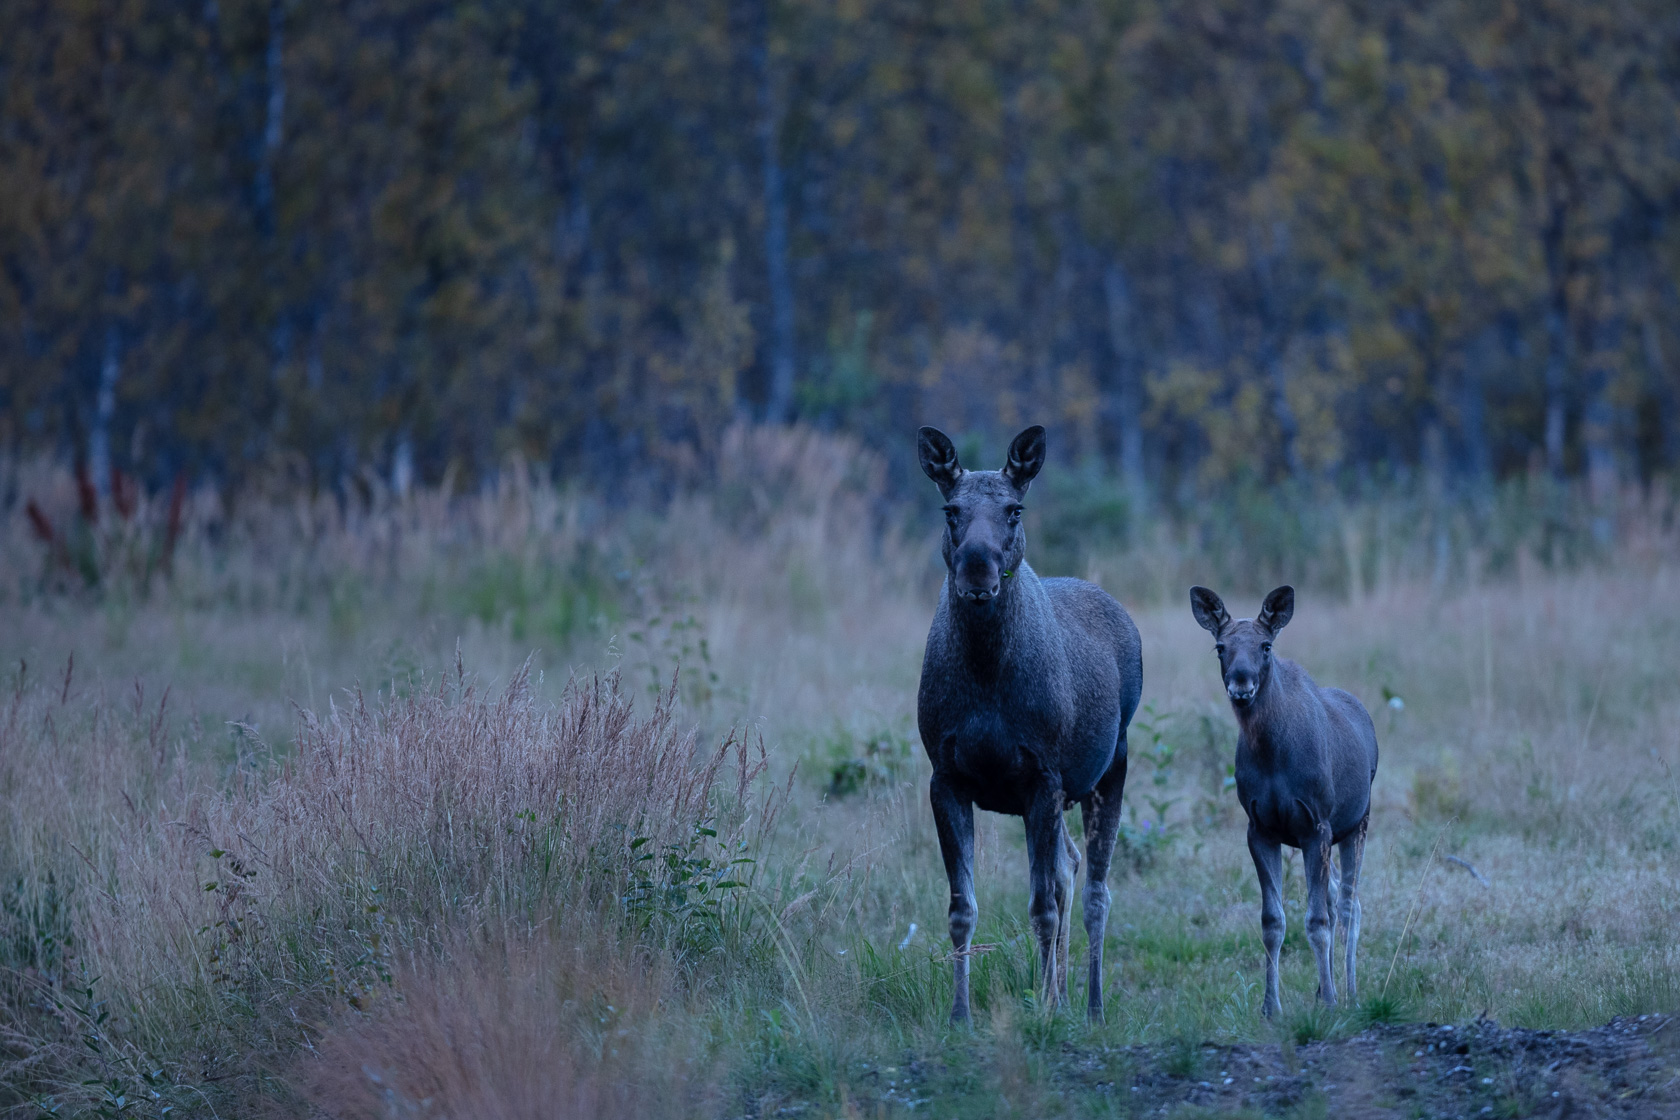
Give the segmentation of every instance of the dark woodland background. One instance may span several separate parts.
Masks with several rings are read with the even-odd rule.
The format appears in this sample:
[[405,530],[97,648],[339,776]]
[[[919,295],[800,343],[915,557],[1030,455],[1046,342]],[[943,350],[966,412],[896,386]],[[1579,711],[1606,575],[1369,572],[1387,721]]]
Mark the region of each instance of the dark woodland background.
[[1584,479],[1600,495],[1671,472],[1680,456],[1680,16],[1672,3],[1047,0],[763,0],[428,2],[421,0],[15,0],[0,7],[0,443],[14,451],[86,457],[102,485],[111,465],[161,486],[180,473],[226,485],[279,472],[320,492],[370,470],[394,484],[476,485],[516,455],[565,479],[670,478],[707,461],[721,430],[740,418],[840,429],[884,450],[906,482],[915,423],[985,438],[989,456],[1018,425],[1046,422],[1056,453],[1167,509],[1246,486],[1419,487],[1462,496],[1511,480]]

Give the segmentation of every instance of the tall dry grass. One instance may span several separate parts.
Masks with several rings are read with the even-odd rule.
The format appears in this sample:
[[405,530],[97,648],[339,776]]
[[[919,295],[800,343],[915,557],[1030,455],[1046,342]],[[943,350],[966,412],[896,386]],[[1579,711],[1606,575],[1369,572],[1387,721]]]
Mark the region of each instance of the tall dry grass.
[[[421,666],[441,670],[460,652],[483,678],[506,682],[531,658],[552,692],[572,674],[621,665],[627,680],[651,697],[680,668],[683,697],[714,733],[755,711],[756,691],[739,683],[721,696],[707,662],[715,629],[773,616],[806,633],[882,610],[917,609],[936,581],[926,553],[906,540],[882,459],[844,438],[739,425],[721,434],[715,459],[695,466],[683,487],[656,500],[632,500],[547,476],[515,460],[478,491],[455,494],[448,483],[397,495],[368,473],[332,492],[310,492],[281,479],[234,499],[207,487],[189,492],[169,579],[157,573],[141,584],[118,569],[95,588],[58,564],[33,536],[22,506],[35,499],[62,529],[79,516],[76,481],[61,464],[38,460],[0,464],[0,607],[8,619],[6,651],[56,672],[75,651],[111,679],[142,679],[154,695],[173,682],[215,723],[237,719],[289,735],[291,701],[318,709],[333,691],[357,683],[383,689]],[[157,530],[167,496],[139,496],[140,534]]]
[[[190,743],[148,742],[154,713],[27,682],[14,692],[0,747],[7,894],[3,926],[17,980],[11,1001],[14,1105],[88,1103],[89,1088],[188,1107],[170,1094],[184,1082],[236,1080],[248,1091],[281,1073],[289,1052],[312,1049],[340,1018],[372,1015],[416,1030],[426,993],[440,984],[437,958],[462,959],[462,944],[504,944],[500,966],[479,965],[481,979],[522,986],[557,939],[583,938],[597,946],[573,985],[592,975],[609,1003],[626,976],[652,978],[686,950],[716,948],[733,916],[729,882],[750,883],[753,869],[734,860],[772,825],[774,804],[754,792],[763,761],[736,740],[705,750],[677,722],[669,696],[639,714],[613,678],[571,683],[556,704],[535,699],[523,675],[488,695],[459,671],[410,695],[371,700],[358,693],[320,713],[300,711],[294,749],[277,758],[256,739],[225,781],[211,781],[189,761]],[[574,1012],[550,1025],[562,1034],[595,1031],[597,1008],[573,998]]]
[[345,1020],[315,1042],[314,1053],[297,1064],[302,1095],[325,1116],[374,1120],[413,1116],[457,1116],[499,1120],[593,1120],[600,1117],[675,1117],[708,1113],[721,1104],[719,1077],[692,1025],[669,1012],[683,998],[679,981],[667,958],[609,935],[600,923],[563,915],[536,935],[460,942],[445,953],[399,969],[394,985],[403,995],[372,1014]]

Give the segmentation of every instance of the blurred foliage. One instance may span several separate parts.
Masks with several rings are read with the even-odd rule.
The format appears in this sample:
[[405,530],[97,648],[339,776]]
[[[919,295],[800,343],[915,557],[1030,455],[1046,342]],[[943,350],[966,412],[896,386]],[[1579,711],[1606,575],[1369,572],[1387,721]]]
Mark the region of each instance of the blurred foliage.
[[863,737],[844,727],[837,727],[817,744],[819,774],[827,774],[825,790],[828,797],[841,798],[861,793],[895,788],[913,769],[918,754],[917,742],[904,734],[886,728]]
[[478,3],[112,0],[74,5],[24,0],[0,8],[0,444],[90,457],[100,487],[112,463],[160,489],[180,470],[238,482],[262,471],[349,493],[370,468],[400,494],[414,482],[492,477],[508,454],[615,484],[709,461],[731,419],[745,412],[848,429],[892,450],[901,479],[910,478],[907,432],[920,421],[999,440],[1029,421],[1050,424],[1056,454],[1101,463],[1126,484],[1126,499],[1087,497],[1090,521],[1121,542],[1145,496],[1177,508],[1286,481],[1357,488],[1370,471],[1415,472],[1439,488],[1538,471],[1608,484],[1673,468],[1680,459],[1680,222],[1678,16],[1656,0],[1600,5],[1195,0],[967,0],[929,7],[904,0]]
[[505,626],[513,640],[552,649],[564,648],[579,635],[600,631],[621,620],[627,592],[628,571],[614,571],[605,551],[586,538],[564,554],[548,556],[510,552],[485,554],[470,561],[452,582],[444,584],[437,603],[448,615],[475,618],[488,626]]
[[167,503],[159,502],[119,469],[111,468],[107,497],[103,501],[84,464],[78,463],[74,474],[76,501],[75,511],[56,522],[32,496],[23,505],[32,536],[45,548],[46,562],[45,581],[48,585],[109,592],[115,589],[123,598],[148,593],[154,574],[169,574],[182,525],[186,479],[178,474]]

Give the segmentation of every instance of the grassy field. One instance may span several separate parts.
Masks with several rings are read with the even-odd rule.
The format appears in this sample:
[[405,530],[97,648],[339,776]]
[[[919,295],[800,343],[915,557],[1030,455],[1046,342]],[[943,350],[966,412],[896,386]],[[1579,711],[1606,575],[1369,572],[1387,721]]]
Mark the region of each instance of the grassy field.
[[1133,724],[1124,841],[1112,882],[1107,1025],[1033,1006],[1023,832],[1018,820],[979,815],[980,921],[973,1032],[950,1032],[945,892],[912,712],[922,643],[938,584],[932,503],[920,521],[885,513],[881,464],[822,436],[734,432],[711,477],[661,503],[612,503],[509,473],[501,487],[466,499],[365,489],[359,501],[254,496],[235,510],[195,495],[166,579],[158,572],[163,501],[72,531],[73,485],[46,465],[12,466],[1,490],[39,498],[60,534],[55,562],[15,509],[1,541],[10,575],[0,594],[0,925],[3,1100],[8,1116],[652,1116],[785,1115],[1132,1115],[1124,1086],[1141,1043],[1171,1075],[1202,1076],[1204,1043],[1302,1046],[1390,1021],[1470,1022],[1483,1013],[1510,1026],[1569,1030],[1680,1007],[1675,836],[1680,825],[1680,579],[1671,520],[1630,515],[1596,556],[1566,556],[1554,537],[1506,538],[1500,564],[1461,535],[1405,533],[1403,517],[1358,507],[1299,545],[1300,601],[1278,650],[1372,709],[1382,750],[1365,871],[1361,1001],[1330,1012],[1315,1007],[1298,856],[1290,863],[1282,1023],[1262,1023],[1258,895],[1228,777],[1235,735],[1207,637],[1191,619],[1183,588],[1210,581],[1245,615],[1293,554],[1271,547],[1245,577],[1241,546],[1158,529],[1063,559],[1123,595],[1145,639],[1144,707]]

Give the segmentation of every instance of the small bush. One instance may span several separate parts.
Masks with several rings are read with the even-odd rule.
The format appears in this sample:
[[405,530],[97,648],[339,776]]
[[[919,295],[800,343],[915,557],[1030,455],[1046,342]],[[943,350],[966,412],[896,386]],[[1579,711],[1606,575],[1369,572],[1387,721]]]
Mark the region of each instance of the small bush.
[[1364,997],[1359,1008],[1359,1014],[1363,1022],[1372,1025],[1396,1022],[1408,1017],[1408,1008],[1398,994],[1379,994]]
[[1188,1036],[1181,1035],[1169,1040],[1162,1062],[1163,1071],[1172,1077],[1186,1079],[1197,1079],[1204,1064],[1200,1046],[1194,1039]]
[[842,730],[830,737],[822,749],[827,759],[827,795],[837,798],[851,796],[877,788],[897,785],[909,771],[914,759],[914,745],[909,738],[890,731],[877,732],[860,742],[849,732]]
[[1296,1045],[1302,1045],[1335,1037],[1345,1032],[1351,1024],[1349,1014],[1341,1008],[1326,1007],[1316,996],[1302,996],[1302,1002],[1286,1013],[1282,1028],[1287,1037]]

